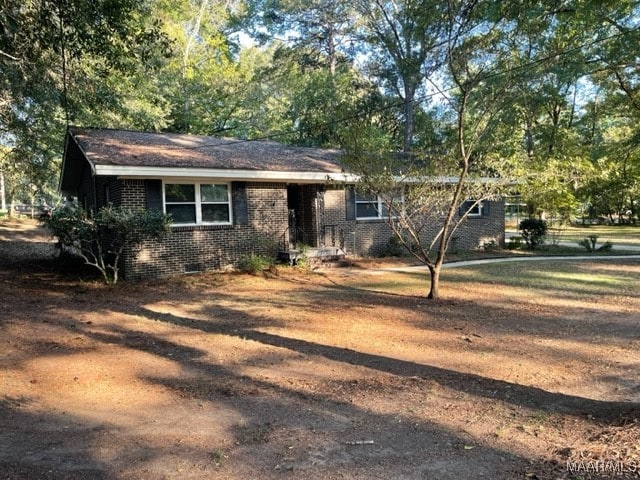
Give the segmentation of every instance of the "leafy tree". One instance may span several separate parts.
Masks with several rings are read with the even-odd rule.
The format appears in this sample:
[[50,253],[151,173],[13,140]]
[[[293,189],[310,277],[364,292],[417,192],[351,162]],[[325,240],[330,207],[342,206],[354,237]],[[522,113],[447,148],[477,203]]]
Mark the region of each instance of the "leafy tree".
[[[444,102],[438,115],[442,125],[441,144],[429,151],[397,155],[389,155],[386,142],[371,141],[357,128],[351,138],[355,141],[348,148],[350,152],[349,161],[361,177],[365,191],[381,195],[388,211],[387,222],[399,239],[413,255],[428,267],[430,274],[429,298],[438,299],[440,274],[452,237],[472,210],[479,207],[483,202],[497,197],[505,186],[509,173],[508,165],[503,165],[487,153],[489,147],[484,142],[496,125],[494,119],[497,113],[509,105],[504,100],[504,93],[511,84],[511,77],[495,75],[485,67],[487,57],[494,57],[493,68],[499,68],[510,61],[510,52],[501,50],[500,18],[491,24],[486,12],[476,8],[476,2],[448,2],[444,17],[446,21],[439,41],[446,53],[440,73],[445,76],[447,85],[432,84]],[[367,139],[368,144],[358,144],[358,139]],[[404,201],[400,201],[400,192],[404,193]],[[423,235],[431,229],[431,235]]]
[[[637,64],[632,46],[638,35],[636,27],[638,10],[637,2],[579,2],[569,1],[558,4],[537,4],[516,16],[519,34],[513,37],[512,47],[519,57],[519,63],[535,66],[530,76],[524,77],[513,97],[513,108],[507,119],[515,128],[513,134],[523,140],[526,153],[522,164],[529,178],[522,191],[533,213],[543,210],[566,220],[573,216],[577,205],[590,201],[592,189],[588,187],[604,171],[612,171],[613,167],[603,168],[603,155],[608,158],[607,163],[622,161],[628,162],[630,151],[621,152],[617,147],[621,142],[606,131],[619,126],[619,120],[633,110],[633,86],[637,84]],[[630,128],[626,142],[638,135]],[[612,150],[620,151],[611,156]]]
[[169,130],[197,134],[212,134],[232,129],[235,125],[234,116],[243,97],[242,92],[247,89],[248,69],[237,57],[237,46],[230,38],[237,25],[237,18],[243,15],[245,5],[240,1],[197,0],[160,1],[157,10],[163,21],[163,29],[167,36],[173,40],[174,50],[171,59],[159,75],[164,94],[170,103],[170,119]]
[[377,1],[357,0],[355,4],[362,18],[362,38],[370,45],[371,61],[368,67],[370,72],[381,81],[381,85],[401,99],[403,121],[402,150],[408,152],[414,143],[414,117],[417,106],[416,97],[425,79],[435,74],[441,66],[445,52],[443,40],[447,23],[446,15],[449,13],[444,2],[428,0]]
[[99,0],[92,2],[81,0],[5,0],[0,15],[0,67],[3,73],[0,83],[0,142],[12,150],[9,157],[23,179],[15,184],[35,185],[42,195],[55,190],[55,182],[65,126],[69,122],[108,126],[125,126],[134,121],[147,117],[142,126],[147,127],[162,125],[157,119],[163,112],[154,111],[151,105],[157,98],[145,96],[151,81],[136,83],[136,79],[149,79],[148,71],[156,67],[168,51],[168,43],[151,17],[148,3],[131,0]]
[[257,0],[249,2],[250,8],[254,13],[251,24],[252,33],[260,43],[282,43],[293,49],[302,52],[302,59],[306,65],[325,68],[333,77],[338,71],[339,65],[352,58],[355,52],[353,38],[357,22],[357,13],[352,3],[344,0]]
[[160,238],[168,232],[171,221],[170,217],[161,212],[153,210],[143,210],[135,211],[107,206],[102,208],[93,216],[81,208],[64,207],[53,211],[50,217],[45,220],[45,224],[57,238],[60,247],[76,253],[82,257],[86,264],[98,269],[106,283],[115,284],[119,280],[120,260],[125,248],[135,251],[148,238]]

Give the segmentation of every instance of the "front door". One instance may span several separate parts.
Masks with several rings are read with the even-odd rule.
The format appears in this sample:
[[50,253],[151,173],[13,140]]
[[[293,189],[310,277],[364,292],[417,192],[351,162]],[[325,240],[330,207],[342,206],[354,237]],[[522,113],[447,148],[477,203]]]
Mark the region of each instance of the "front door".
[[289,241],[292,246],[299,242],[303,243],[309,246],[315,247],[319,246],[319,236],[323,229],[324,207],[324,192],[323,185],[289,185],[287,190],[289,215]]

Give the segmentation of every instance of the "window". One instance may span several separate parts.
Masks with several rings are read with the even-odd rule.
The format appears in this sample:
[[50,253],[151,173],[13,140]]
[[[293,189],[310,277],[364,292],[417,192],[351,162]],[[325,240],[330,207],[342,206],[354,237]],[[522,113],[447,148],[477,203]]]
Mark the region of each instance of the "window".
[[356,207],[356,219],[377,219],[389,217],[389,213],[387,205],[390,199],[394,204],[400,204],[404,202],[404,197],[399,192],[396,196],[392,192],[387,198],[385,203],[385,197],[380,195],[356,193],[355,199]]
[[356,218],[379,218],[379,213],[382,209],[380,203],[380,199],[378,195],[364,194],[356,193]]
[[164,187],[165,212],[172,215],[173,223],[178,225],[199,224],[231,224],[231,217],[230,189],[228,184],[183,184],[179,183],[171,184],[166,183]]
[[476,203],[476,200],[467,200],[462,204],[461,209],[461,215],[467,213],[468,217],[480,217],[484,215],[484,206],[483,202]]

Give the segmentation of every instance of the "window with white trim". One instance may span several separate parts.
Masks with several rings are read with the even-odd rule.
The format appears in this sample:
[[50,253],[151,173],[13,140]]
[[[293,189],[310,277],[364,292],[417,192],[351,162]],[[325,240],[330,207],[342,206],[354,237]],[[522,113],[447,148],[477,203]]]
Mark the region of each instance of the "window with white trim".
[[212,224],[230,225],[232,220],[230,184],[180,183],[164,183],[164,199],[165,213],[171,214],[174,225]]
[[483,213],[484,207],[483,202],[477,202],[473,200],[468,200],[463,203],[462,208],[462,214],[467,213],[467,217],[479,217],[483,216],[484,212]]
[[389,215],[388,204],[390,200],[396,205],[404,203],[404,198],[402,194],[389,194],[388,198],[380,195],[360,193],[356,192],[355,199],[356,215],[356,219],[378,219],[387,218]]

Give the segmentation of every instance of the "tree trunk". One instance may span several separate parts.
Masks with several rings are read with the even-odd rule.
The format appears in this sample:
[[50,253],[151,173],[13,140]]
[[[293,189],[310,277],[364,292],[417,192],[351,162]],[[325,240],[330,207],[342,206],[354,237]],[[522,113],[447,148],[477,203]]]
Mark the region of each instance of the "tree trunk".
[[430,290],[428,296],[429,299],[435,300],[439,298],[439,283],[441,268],[440,264],[434,265],[428,265],[430,276]]
[[329,64],[329,68],[332,79],[335,77],[337,65],[336,52],[335,38],[334,25],[330,22],[325,32],[327,36],[327,49]]
[[[403,152],[409,152],[411,149],[413,141],[414,119],[414,103],[416,88],[414,84],[405,83],[404,90],[404,118],[405,122],[403,134]],[[408,82],[406,78],[403,81]]]
[[202,0],[202,2],[192,30],[186,32],[188,35],[187,42],[185,46],[182,58],[182,76],[183,112],[183,125],[180,127],[181,133],[190,133],[191,125],[191,99],[187,88],[189,56],[193,45],[200,33],[200,27],[208,6],[209,0]]

